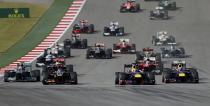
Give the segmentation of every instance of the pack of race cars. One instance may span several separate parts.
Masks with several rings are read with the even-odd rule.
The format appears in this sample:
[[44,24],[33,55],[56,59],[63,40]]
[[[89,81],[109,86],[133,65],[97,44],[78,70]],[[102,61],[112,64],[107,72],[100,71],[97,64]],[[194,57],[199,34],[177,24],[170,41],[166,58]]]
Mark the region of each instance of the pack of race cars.
[[[124,64],[123,71],[115,72],[115,85],[124,85],[128,84],[135,85],[152,85],[156,84],[155,75],[162,75],[162,83],[170,83],[175,82],[179,83],[183,82],[190,83],[199,83],[199,78],[198,71],[194,68],[187,68],[187,64],[186,61],[180,60],[176,60],[172,62],[170,68],[166,68],[163,63],[162,58],[186,58],[185,49],[182,47],[178,47],[174,36],[169,34],[167,31],[159,31],[156,35],[152,36],[152,40],[151,42],[153,46],[161,46],[160,48],[161,52],[159,53],[150,47],[146,47],[139,51],[136,50],[136,44],[130,41],[130,39],[124,38],[120,38],[118,42],[114,43],[112,48],[106,47],[106,45],[100,42],[96,43],[92,46],[88,46],[88,41],[86,38],[82,38],[79,34],[90,34],[95,33],[94,24],[88,24],[88,20],[80,20],[78,24],[73,25],[72,33],[71,38],[65,40],[60,44],[56,43],[53,47],[47,48],[44,52],[36,61],[36,67],[42,70],[32,70],[32,64],[23,63],[19,64],[16,69],[10,70],[6,70],[4,74],[4,82],[19,82],[17,81],[27,82],[25,81],[32,82],[41,81],[43,85],[60,84],[78,84],[77,73],[73,69],[73,65],[70,64],[66,65],[65,59],[71,57],[71,49],[86,49],[86,59],[112,59],[114,54],[136,54],[136,59],[130,64]],[[176,3],[168,0],[143,0],[146,1],[159,1],[158,5],[154,10],[150,11],[150,20],[159,19],[169,19],[168,10],[177,10]],[[105,26],[103,32],[103,36],[121,36],[125,35],[124,26],[119,26],[119,22],[110,22],[109,26]],[[127,2],[121,4],[120,9],[120,13],[131,12],[137,12],[141,10],[140,4],[135,2],[135,0],[127,0]]]

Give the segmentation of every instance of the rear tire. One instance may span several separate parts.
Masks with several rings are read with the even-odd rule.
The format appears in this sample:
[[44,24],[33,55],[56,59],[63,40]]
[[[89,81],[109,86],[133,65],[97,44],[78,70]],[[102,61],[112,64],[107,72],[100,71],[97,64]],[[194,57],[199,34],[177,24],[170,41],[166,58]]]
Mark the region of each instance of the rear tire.
[[137,2],[135,10],[136,12],[140,11],[140,4],[138,3]]
[[39,82],[40,80],[40,70],[33,70],[31,71],[32,77],[36,77],[36,81]]
[[121,34],[124,35],[124,27],[120,27],[119,29],[119,33],[123,33]]
[[43,76],[42,81],[43,86],[44,85],[47,85],[50,84],[45,81],[48,79],[48,74],[47,70],[43,70],[42,73],[42,78]]
[[64,56],[67,58],[71,57],[71,48],[68,46],[64,48]]
[[78,83],[77,77],[77,73],[75,72],[70,72],[70,77],[73,85],[77,85]]
[[124,73],[119,73],[119,85],[125,85],[126,83],[126,74]]
[[192,82],[195,83],[199,83],[199,76],[197,70],[193,69],[191,71],[192,78]]
[[115,85],[118,85],[119,83],[119,73],[121,72],[115,72]]
[[157,44],[157,38],[154,36],[152,36],[152,45],[156,46]]
[[170,77],[168,72],[164,72],[163,75],[162,79],[163,77],[162,81],[165,83],[169,83],[169,78],[170,80],[169,76]]
[[153,73],[149,72],[147,73],[146,74],[146,75],[148,79],[149,84],[154,85],[155,85],[155,75]]
[[83,49],[87,48],[88,44],[88,43],[87,39],[83,39],[82,42],[82,47]]
[[94,25],[92,24],[90,24],[88,28],[88,33],[94,33],[95,29],[94,31]]
[[[131,46],[131,50],[135,50],[136,51],[136,44],[132,44]],[[135,53],[136,53],[137,52],[135,52]]]
[[112,49],[108,48],[105,52],[106,56],[107,59],[111,59],[112,57]]
[[10,82],[8,81],[9,73],[10,72],[4,72],[4,82]]
[[90,51],[89,48],[86,52],[86,59],[90,59],[89,54],[90,56]]
[[67,65],[66,64],[66,68],[67,72],[73,72],[73,65],[71,64]]

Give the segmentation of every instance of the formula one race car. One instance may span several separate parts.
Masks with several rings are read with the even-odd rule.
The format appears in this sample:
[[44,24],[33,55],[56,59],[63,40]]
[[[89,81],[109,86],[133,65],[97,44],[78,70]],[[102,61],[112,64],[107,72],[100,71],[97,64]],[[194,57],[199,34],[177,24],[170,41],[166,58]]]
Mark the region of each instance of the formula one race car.
[[163,9],[172,10],[176,10],[177,9],[176,4],[176,2],[173,2],[169,0],[160,0],[159,2],[159,6],[165,8]]
[[170,47],[164,47],[160,48],[161,50],[161,54],[162,58],[185,58],[186,57],[185,53],[185,49],[183,47],[179,47],[179,48],[174,46],[174,45],[172,42]]
[[111,59],[112,57],[112,49],[110,48],[105,48],[105,45],[102,43],[96,43],[95,45],[87,49],[86,56],[87,59],[93,58],[102,59]]
[[72,39],[65,39],[64,41],[64,45],[68,45],[69,46],[72,48],[79,49],[83,49],[87,48],[88,44],[87,39],[81,39],[80,34],[73,34],[71,38]]
[[173,61],[171,65],[171,68],[166,68],[162,75],[162,82],[166,83],[170,83],[174,82],[179,83],[199,83],[199,76],[197,70],[193,68],[186,68],[186,62],[184,61],[179,60],[177,61]]
[[117,22],[110,22],[110,26],[106,26],[104,27],[104,31],[103,35],[106,36],[123,36],[124,34],[124,27],[118,25],[120,24]]
[[118,85],[124,85],[128,84],[137,85],[142,85],[146,84],[153,85],[155,84],[155,75],[152,73],[148,71],[147,72],[145,71],[141,71],[135,63],[131,64],[125,64],[124,67],[124,71],[122,72],[115,72],[115,84]]
[[138,63],[142,68],[143,70],[145,66],[146,67],[147,67],[151,69],[150,71],[151,71],[156,74],[158,75],[162,74],[163,68],[163,64],[161,60],[161,55],[160,53],[156,53],[152,52],[155,51],[151,48],[143,48],[143,51],[137,52],[136,55],[136,63]]
[[79,24],[75,24],[73,27],[72,33],[86,33],[87,34],[94,33],[95,29],[94,31],[94,25],[92,24],[88,24],[88,21],[86,20],[80,20]]
[[4,82],[36,82],[40,81],[40,70],[32,70],[32,65],[29,63],[21,63],[19,64],[18,64],[17,68],[9,70],[5,70],[4,75]]
[[130,42],[130,39],[120,39],[120,42],[116,43],[118,44],[113,44],[113,53],[123,53],[121,54],[128,53],[132,53],[130,54],[136,53],[136,45],[134,44],[130,44],[129,40]]
[[51,65],[43,67],[42,75],[43,75],[42,83],[43,85],[56,84],[72,84],[76,85],[78,82],[77,77],[77,73],[73,71],[73,65],[66,65],[66,66],[62,64],[58,64],[60,63],[52,65]]
[[54,62],[53,60],[57,58],[61,58],[62,59],[67,58],[71,56],[71,49],[69,45],[67,45],[59,44],[61,45],[57,44],[54,46],[56,47],[50,48],[45,49],[43,55],[41,55],[38,59],[37,57],[36,66],[39,67],[40,67],[44,65],[48,65],[53,63]]
[[156,7],[154,11],[150,11],[150,20],[161,19],[161,20],[165,20],[169,19],[168,13],[169,12],[162,7]]
[[158,34],[156,36],[152,36],[152,44],[155,46],[159,45],[157,46],[161,45],[159,46],[168,45],[171,43],[174,43],[175,45],[176,42],[174,37],[170,35],[169,35],[167,31],[161,31],[156,33]]
[[135,0],[127,0],[127,2],[126,3],[122,3],[121,8],[120,6],[120,11],[121,13],[128,12],[136,12],[140,11],[140,4],[135,2]]

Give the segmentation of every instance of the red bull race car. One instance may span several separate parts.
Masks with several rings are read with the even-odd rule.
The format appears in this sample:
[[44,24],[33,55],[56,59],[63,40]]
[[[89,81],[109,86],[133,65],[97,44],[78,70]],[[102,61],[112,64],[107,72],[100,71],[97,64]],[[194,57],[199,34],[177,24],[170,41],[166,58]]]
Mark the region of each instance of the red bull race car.
[[173,61],[171,65],[171,68],[166,68],[164,72],[163,70],[162,78],[162,82],[167,83],[199,83],[199,78],[198,71],[196,69],[192,68],[187,68],[186,65],[186,61],[179,60],[177,61]]
[[150,85],[154,85],[156,80],[155,79],[155,74],[152,73],[148,71],[143,71],[140,69],[138,64],[134,63],[132,64],[125,64],[124,67],[124,71],[122,72],[115,72],[115,84],[118,85],[125,85],[129,84],[134,85],[146,85],[146,84]]

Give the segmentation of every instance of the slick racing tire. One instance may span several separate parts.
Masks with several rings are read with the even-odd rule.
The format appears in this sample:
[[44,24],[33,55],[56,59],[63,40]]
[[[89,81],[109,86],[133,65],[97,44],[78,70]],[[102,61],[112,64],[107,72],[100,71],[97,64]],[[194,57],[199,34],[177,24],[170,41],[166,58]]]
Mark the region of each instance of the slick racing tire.
[[88,44],[88,43],[87,39],[83,39],[82,41],[82,45],[81,43],[83,49],[87,48]]
[[115,84],[118,85],[119,83],[119,76],[120,72],[115,72]]
[[126,74],[124,73],[119,73],[119,85],[125,85],[126,83]]
[[70,77],[73,85],[77,85],[78,84],[77,73],[75,72],[70,72]]
[[66,68],[67,72],[73,72],[73,65],[71,64],[67,65],[66,64]]
[[71,48],[68,46],[64,48],[64,56],[67,58],[71,57]]

